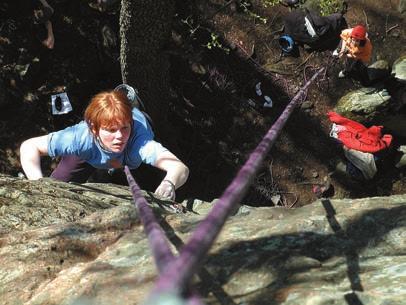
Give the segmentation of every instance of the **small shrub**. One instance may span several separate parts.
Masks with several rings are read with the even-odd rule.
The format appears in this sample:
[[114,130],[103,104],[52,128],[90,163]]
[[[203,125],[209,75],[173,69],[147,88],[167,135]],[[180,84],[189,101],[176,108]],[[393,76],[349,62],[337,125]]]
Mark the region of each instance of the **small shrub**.
[[262,3],[264,7],[272,7],[276,5],[281,3],[283,1],[281,0],[263,0]]
[[341,9],[342,5],[342,1],[340,0],[321,0],[319,3],[320,11],[321,15],[325,16],[328,15],[338,12]]
[[264,24],[268,23],[267,22],[267,18],[261,16],[257,14],[251,10],[251,5],[249,2],[242,0],[241,2],[240,0],[240,5],[244,12],[249,15],[249,16],[255,20],[257,20]]
[[212,32],[211,33],[210,35],[211,39],[205,46],[208,50],[209,49],[217,48],[223,51],[227,54],[229,54],[230,50],[230,49],[226,47],[220,42],[219,37],[218,35]]

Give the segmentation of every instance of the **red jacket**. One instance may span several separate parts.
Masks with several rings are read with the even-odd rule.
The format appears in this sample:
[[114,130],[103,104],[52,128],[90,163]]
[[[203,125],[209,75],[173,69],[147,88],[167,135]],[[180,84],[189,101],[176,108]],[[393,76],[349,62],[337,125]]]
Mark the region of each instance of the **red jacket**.
[[392,139],[392,135],[386,134],[382,136],[382,130],[383,126],[372,126],[368,128],[361,124],[341,116],[334,112],[328,112],[328,116],[331,122],[345,127],[345,130],[338,132],[338,138],[346,147],[360,151],[365,152],[374,153],[387,148],[390,146]]

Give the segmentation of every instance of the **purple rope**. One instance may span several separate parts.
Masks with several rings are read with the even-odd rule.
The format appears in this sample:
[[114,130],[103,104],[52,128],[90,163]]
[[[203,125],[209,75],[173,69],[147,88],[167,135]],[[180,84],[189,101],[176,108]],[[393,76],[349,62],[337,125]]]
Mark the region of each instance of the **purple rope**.
[[[140,189],[127,166],[125,166],[124,169],[131,190],[135,205],[139,214],[148,238],[149,243],[159,271],[161,273],[168,264],[176,259],[175,258],[170,248],[165,235],[161,227],[155,217],[152,210],[143,196]],[[185,305],[204,305],[196,291],[192,290],[191,294],[185,301]]]
[[204,304],[201,299],[202,298],[198,297],[197,293],[193,291],[193,294],[185,301],[185,305],[204,305]]
[[194,274],[202,264],[203,260],[229,215],[235,210],[245,194],[256,173],[260,168],[263,161],[266,155],[270,150],[302,95],[306,93],[308,87],[325,68],[320,68],[313,76],[299,91],[294,97],[254,151],[228,187],[226,189],[221,197],[204,220],[198,226],[189,240],[180,251],[179,257],[164,270],[161,274],[152,293],[154,295],[161,293],[179,293],[183,287],[187,287],[190,283]]
[[143,196],[139,187],[135,181],[129,170],[127,166],[125,166],[124,169],[133,197],[135,205],[139,214],[153,254],[159,272],[161,273],[166,266],[167,266],[169,262],[173,261],[175,257],[171,251],[165,235],[161,227],[157,221],[155,216],[152,210]]

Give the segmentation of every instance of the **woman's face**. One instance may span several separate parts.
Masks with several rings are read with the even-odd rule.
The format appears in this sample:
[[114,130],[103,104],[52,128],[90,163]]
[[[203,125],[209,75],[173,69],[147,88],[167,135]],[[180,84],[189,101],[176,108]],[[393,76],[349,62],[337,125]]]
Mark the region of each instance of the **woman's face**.
[[360,44],[360,40],[357,39],[352,37],[351,40],[352,44],[356,46],[359,46]]
[[110,151],[115,153],[119,153],[123,151],[127,144],[131,131],[131,127],[130,123],[117,123],[108,127],[101,126],[99,130],[98,136],[104,148]]

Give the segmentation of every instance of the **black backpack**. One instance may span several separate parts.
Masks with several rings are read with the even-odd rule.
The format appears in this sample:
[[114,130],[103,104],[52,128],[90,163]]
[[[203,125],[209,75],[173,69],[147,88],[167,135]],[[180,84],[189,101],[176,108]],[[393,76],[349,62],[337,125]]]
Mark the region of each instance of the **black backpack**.
[[284,34],[289,36],[299,45],[305,47],[310,51],[315,51],[334,50],[337,46],[340,40],[340,35],[342,30],[347,28],[347,23],[344,17],[346,10],[346,3],[342,11],[342,12],[329,15],[330,16],[322,16],[312,10],[304,9],[299,9],[292,11],[284,17]]

